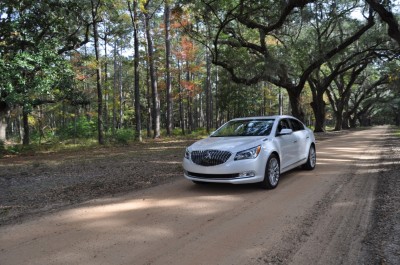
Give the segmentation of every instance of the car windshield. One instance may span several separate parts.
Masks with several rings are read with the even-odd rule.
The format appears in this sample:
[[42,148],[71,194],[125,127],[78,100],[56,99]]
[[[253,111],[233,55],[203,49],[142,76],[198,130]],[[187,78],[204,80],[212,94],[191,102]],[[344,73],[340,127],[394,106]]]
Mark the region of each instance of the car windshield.
[[246,136],[268,136],[270,133],[275,119],[254,119],[252,120],[246,119],[244,120],[234,120],[230,121],[221,127],[210,136],[213,137],[225,137]]

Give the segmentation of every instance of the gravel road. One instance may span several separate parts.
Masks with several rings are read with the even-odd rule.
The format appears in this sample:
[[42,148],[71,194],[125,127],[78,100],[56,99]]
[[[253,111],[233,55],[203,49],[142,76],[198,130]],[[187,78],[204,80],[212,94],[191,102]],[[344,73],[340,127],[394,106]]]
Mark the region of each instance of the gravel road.
[[[0,201],[2,210],[0,232],[0,260],[2,264],[255,264],[400,264],[400,175],[400,143],[387,126],[374,128],[337,135],[323,135],[317,143],[317,168],[313,171],[294,170],[283,175],[277,189],[265,191],[254,185],[195,185],[181,177],[180,162],[186,142],[177,142],[131,147],[121,150],[102,150],[96,158],[83,159],[90,154],[70,155],[51,155],[19,160],[14,158],[0,160]],[[82,187],[72,183],[87,183],[87,187]],[[56,180],[67,178],[61,186]],[[130,175],[131,181],[126,180],[125,175]],[[105,194],[114,196],[98,197]],[[35,198],[42,202],[37,205]],[[147,148],[147,153],[139,151]],[[30,187],[37,192],[28,191]]]

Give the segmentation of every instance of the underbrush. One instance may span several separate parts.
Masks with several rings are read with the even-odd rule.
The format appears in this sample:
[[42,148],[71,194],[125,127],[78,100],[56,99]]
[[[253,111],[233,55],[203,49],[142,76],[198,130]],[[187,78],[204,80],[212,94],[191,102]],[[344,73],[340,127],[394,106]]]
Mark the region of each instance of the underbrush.
[[[20,139],[12,139],[6,143],[0,141],[0,158],[5,156],[34,155],[37,153],[58,152],[67,151],[88,150],[98,148],[105,148],[129,145],[139,142],[135,138],[135,131],[131,129],[117,129],[113,135],[111,131],[105,133],[104,137],[105,141],[105,144],[101,146],[98,144],[97,135],[93,135],[89,138],[87,134],[84,134],[79,137],[66,137],[69,135],[58,135],[54,133],[47,133],[43,136],[39,137],[36,133],[32,133],[31,144],[27,145],[23,145],[20,143]],[[156,139],[146,137],[146,131],[142,131],[143,143],[146,144],[150,144],[154,142],[160,143],[175,140],[195,140],[209,136],[204,128],[194,131],[190,134],[183,135],[179,128],[173,130],[172,135],[168,137],[165,130],[161,130],[161,137]]]
[[400,127],[394,127],[394,135],[400,138]]
[[0,158],[5,154],[6,150],[4,142],[0,140]]

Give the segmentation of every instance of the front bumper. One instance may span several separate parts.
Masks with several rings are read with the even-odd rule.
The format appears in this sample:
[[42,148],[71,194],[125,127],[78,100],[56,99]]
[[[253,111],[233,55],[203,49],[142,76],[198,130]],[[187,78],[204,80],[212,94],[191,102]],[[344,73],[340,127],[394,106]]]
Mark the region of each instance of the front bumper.
[[250,183],[255,183],[263,181],[264,177],[266,162],[264,160],[262,155],[254,159],[249,159],[237,161],[230,159],[226,162],[222,164],[214,166],[201,166],[194,163],[191,160],[184,158],[183,163],[184,173],[184,177],[189,180],[196,181],[218,183],[243,184]]

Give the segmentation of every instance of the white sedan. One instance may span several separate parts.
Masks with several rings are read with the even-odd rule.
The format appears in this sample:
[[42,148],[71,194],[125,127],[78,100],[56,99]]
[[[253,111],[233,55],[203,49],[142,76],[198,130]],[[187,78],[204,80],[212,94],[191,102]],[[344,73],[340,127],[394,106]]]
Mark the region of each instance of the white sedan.
[[203,183],[207,182],[239,184],[250,183],[260,183],[263,188],[273,189],[278,185],[280,174],[300,166],[309,170],[315,169],[316,157],[315,138],[313,132],[297,119],[286,115],[280,116],[252,117],[234,119],[226,123],[208,137],[193,144],[186,149],[185,156],[183,160],[184,176],[195,183]]

